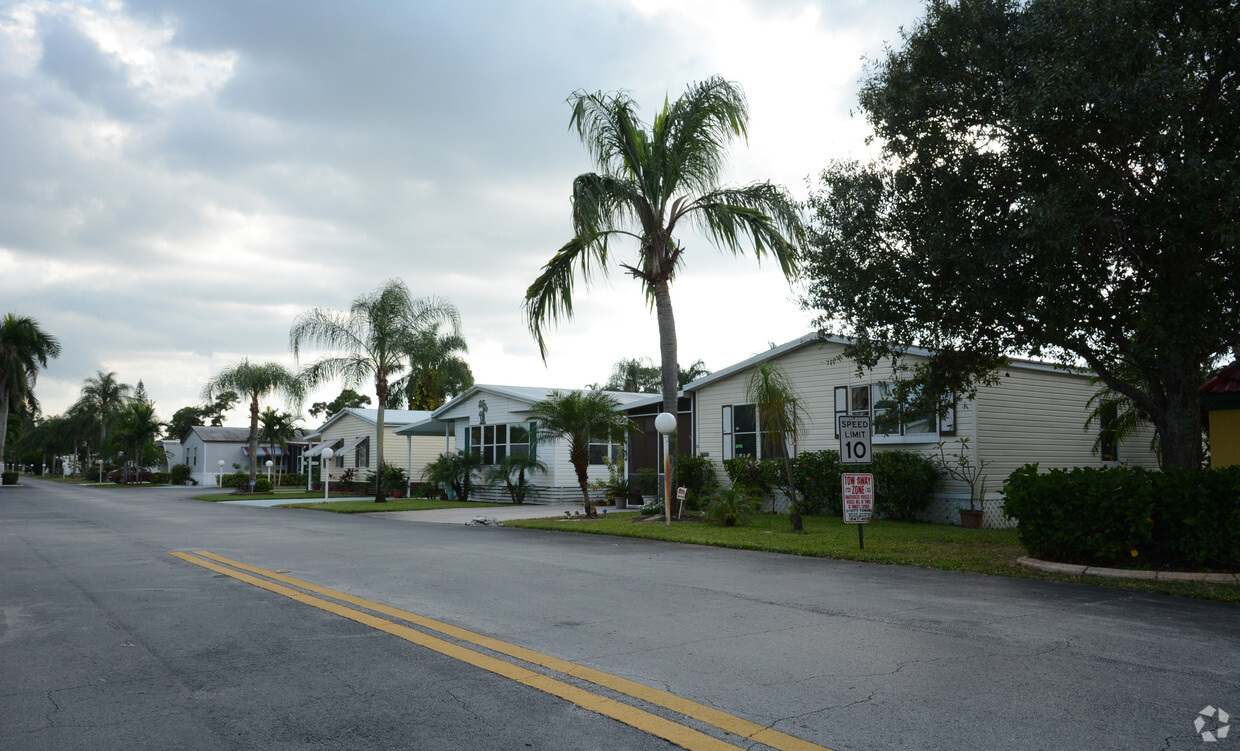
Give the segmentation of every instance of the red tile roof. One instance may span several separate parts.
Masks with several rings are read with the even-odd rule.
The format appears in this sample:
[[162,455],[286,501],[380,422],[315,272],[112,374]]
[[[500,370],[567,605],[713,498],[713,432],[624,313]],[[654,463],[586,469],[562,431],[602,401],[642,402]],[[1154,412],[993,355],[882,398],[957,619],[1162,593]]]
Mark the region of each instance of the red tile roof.
[[1200,387],[1199,391],[1204,394],[1240,394],[1240,360],[1216,372]]

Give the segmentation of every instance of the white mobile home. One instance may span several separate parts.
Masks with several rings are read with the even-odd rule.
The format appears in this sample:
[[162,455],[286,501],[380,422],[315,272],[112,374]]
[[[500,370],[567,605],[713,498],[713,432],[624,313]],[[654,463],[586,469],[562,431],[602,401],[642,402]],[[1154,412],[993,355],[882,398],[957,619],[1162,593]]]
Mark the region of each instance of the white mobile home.
[[[1026,463],[1038,462],[1042,468],[1106,465],[1113,462],[1155,467],[1158,461],[1149,448],[1149,435],[1139,435],[1097,455],[1092,452],[1097,430],[1085,430],[1089,399],[1099,390],[1086,373],[1065,371],[1047,363],[1015,360],[999,371],[997,385],[980,387],[975,399],[960,399],[943,414],[903,414],[891,399],[891,385],[896,378],[890,367],[859,373],[856,363],[843,357],[844,340],[810,334],[692,382],[684,390],[693,404],[695,452],[712,458],[722,471],[722,461],[740,455],[762,456],[761,426],[745,391],[753,365],[770,359],[778,363],[796,386],[808,423],[793,451],[837,450],[836,417],[842,414],[868,415],[874,425],[873,450],[904,449],[933,455],[941,441],[950,455],[965,438],[972,463],[983,462],[988,498],[994,498],[1008,474]],[[936,518],[949,521],[951,510],[967,503],[967,487],[951,482],[943,482]],[[988,502],[985,510],[988,527],[1003,523],[999,503]],[[910,348],[907,355],[914,360],[930,354]]]
[[[535,474],[530,480],[536,488],[530,500],[548,503],[572,503],[581,501],[581,493],[574,470],[568,458],[568,446],[559,441],[538,442],[536,424],[531,421],[529,414],[530,406],[549,397],[555,388],[476,385],[436,410],[433,415],[435,420],[447,423],[456,446],[482,455],[484,465],[495,464],[511,453],[534,453],[548,466],[547,472]],[[608,476],[603,457],[614,459],[619,453],[619,444],[600,443],[591,446],[590,480],[605,480]],[[508,500],[503,488],[487,488],[477,482],[473,498],[477,500]],[[618,409],[649,401],[651,395],[617,392],[607,392],[620,403]],[[575,389],[558,389],[566,393]]]
[[[313,446],[304,453],[307,461],[318,461],[323,448],[331,447],[333,454],[328,471],[333,482],[339,480],[348,473],[356,483],[364,481],[369,473],[379,471],[379,457],[375,454],[377,445],[378,409],[347,408],[334,415],[308,437]],[[445,444],[442,426],[436,431],[438,435],[419,434],[408,436],[397,433],[403,428],[427,423],[431,418],[431,411],[389,409],[384,411],[384,434],[383,461],[390,465],[405,468],[412,483],[417,483],[423,467],[443,451]]]

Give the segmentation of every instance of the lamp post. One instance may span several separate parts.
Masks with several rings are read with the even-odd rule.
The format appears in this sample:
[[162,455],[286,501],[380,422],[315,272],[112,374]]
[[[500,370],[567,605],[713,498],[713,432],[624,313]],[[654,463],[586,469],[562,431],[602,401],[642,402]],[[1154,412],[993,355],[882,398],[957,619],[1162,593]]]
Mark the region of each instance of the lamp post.
[[272,469],[274,464],[272,460],[268,459],[265,463],[267,470],[267,479],[270,484],[272,475]]
[[322,476],[324,487],[324,502],[328,502],[330,478],[329,461],[334,457],[334,451],[329,447],[324,449],[321,453],[322,459]]
[[218,467],[218,477],[217,481],[220,488],[223,489],[222,479],[223,469],[226,462],[222,459],[217,461]]
[[661,412],[655,419],[656,430],[663,436],[664,476],[665,524],[670,527],[670,507],[671,487],[670,468],[669,437],[676,430],[677,422],[673,414],[666,412]]

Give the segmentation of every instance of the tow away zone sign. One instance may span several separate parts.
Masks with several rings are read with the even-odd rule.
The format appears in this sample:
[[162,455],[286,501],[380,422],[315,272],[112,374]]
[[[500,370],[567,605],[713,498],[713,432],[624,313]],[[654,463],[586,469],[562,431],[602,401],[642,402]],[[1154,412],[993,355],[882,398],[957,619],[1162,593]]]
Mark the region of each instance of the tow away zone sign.
[[873,474],[867,473],[842,473],[842,480],[843,519],[845,523],[865,524],[871,520],[874,502],[874,487]]

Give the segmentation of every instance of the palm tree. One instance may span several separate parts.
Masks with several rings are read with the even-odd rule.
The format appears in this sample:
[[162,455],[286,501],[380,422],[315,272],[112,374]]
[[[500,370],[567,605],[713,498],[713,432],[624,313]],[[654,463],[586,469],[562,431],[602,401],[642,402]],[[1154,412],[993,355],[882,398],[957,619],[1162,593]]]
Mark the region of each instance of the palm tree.
[[757,364],[751,373],[746,386],[747,398],[755,404],[758,420],[758,425],[764,445],[773,456],[782,456],[785,470],[786,488],[789,498],[789,520],[793,531],[803,531],[803,523],[798,506],[792,468],[791,455],[805,420],[804,414],[800,407],[796,390],[791,380],[778,364],[768,361]]
[[277,412],[269,407],[260,414],[259,440],[271,449],[278,446],[282,449],[282,457],[278,465],[276,487],[280,486],[281,478],[287,458],[287,442],[296,437],[298,419],[288,412]]
[[537,435],[540,443],[563,439],[568,442],[570,462],[574,468],[582,494],[586,515],[593,518],[596,514],[588,489],[589,445],[596,441],[622,441],[627,431],[637,430],[636,426],[624,413],[616,411],[619,402],[607,393],[598,390],[568,392],[552,391],[547,398],[530,406],[530,416],[537,424]]
[[[796,277],[796,253],[806,237],[795,203],[784,188],[765,182],[739,187],[719,186],[726,149],[735,137],[747,138],[748,107],[740,86],[716,76],[691,86],[676,102],[666,102],[649,126],[640,120],[629,94],[576,91],[568,100],[572,108],[571,122],[601,173],[580,174],[573,183],[572,214],[574,236],[553,256],[527,290],[524,306],[530,331],[537,340],[544,360],[547,352],[543,334],[545,325],[573,316],[572,292],[577,268],[587,285],[595,271],[607,273],[612,239],[632,238],[638,243],[638,260],[619,266],[636,279],[656,312],[659,327],[663,410],[677,414],[677,342],[670,287],[685,250],[674,235],[684,221],[704,230],[713,243],[739,256],[744,250],[743,239],[748,238],[755,256],[773,255],[788,278]],[[673,433],[669,450],[674,461],[677,438]]]
[[527,453],[509,453],[499,462],[486,470],[486,479],[489,484],[503,484],[514,504],[523,504],[531,488],[527,480],[527,473],[546,472],[549,467],[535,455]]
[[[150,463],[157,451],[154,443],[162,431],[163,425],[156,416],[154,404],[148,400],[134,398],[119,412],[117,427],[114,440],[121,448],[123,455],[126,456],[125,467],[133,466],[135,479],[140,478],[139,468]],[[128,469],[122,468],[122,481],[127,481]]]
[[5,471],[4,454],[9,415],[19,403],[28,406],[32,411],[37,410],[37,402],[34,398],[33,391],[39,368],[47,368],[49,360],[58,357],[62,351],[56,338],[42,330],[34,318],[7,313],[0,323],[0,472]]
[[250,422],[248,439],[249,449],[249,479],[251,484],[256,481],[259,427],[259,402],[261,398],[270,394],[276,394],[298,408],[305,396],[305,383],[278,362],[252,363],[247,358],[222,371],[209,381],[202,391],[202,398],[207,402],[212,402],[219,395],[227,391],[235,391],[248,398],[250,403]]
[[409,410],[432,410],[444,405],[449,394],[459,394],[474,385],[472,370],[459,353],[465,353],[468,349],[464,338],[458,333],[452,332],[440,334],[439,325],[436,324],[415,334],[410,351],[406,353],[410,368],[409,374],[393,383],[389,395],[389,407],[398,408],[407,402]]
[[[133,388],[128,384],[118,382],[116,372],[98,370],[95,376],[87,377],[78,402],[93,412],[100,425],[100,442],[98,448],[98,454],[101,460],[107,448],[107,422],[128,402]],[[103,465],[102,460],[99,465],[99,481],[103,483]]]
[[[325,356],[307,367],[302,376],[310,386],[341,377],[346,387],[358,386],[367,378],[374,378],[377,408],[376,453],[381,463],[384,459],[384,413],[389,391],[389,378],[403,371],[405,354],[413,348],[416,335],[439,324],[449,323],[455,333],[459,331],[459,314],[455,306],[446,299],[433,297],[414,299],[401,279],[384,281],[374,292],[357,297],[348,312],[316,308],[298,317],[290,332],[290,344],[296,359],[303,343],[314,343],[345,353],[337,356]],[[384,502],[382,471],[376,485],[376,502]]]

